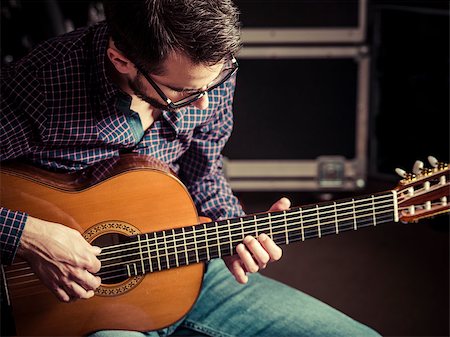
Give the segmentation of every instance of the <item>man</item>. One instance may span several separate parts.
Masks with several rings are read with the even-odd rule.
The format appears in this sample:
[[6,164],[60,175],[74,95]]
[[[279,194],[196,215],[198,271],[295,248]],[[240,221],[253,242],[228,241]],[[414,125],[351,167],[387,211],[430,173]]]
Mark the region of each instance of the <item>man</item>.
[[[1,125],[1,160],[22,159],[52,169],[71,171],[84,169],[99,161],[118,156],[124,152],[132,152],[155,157],[169,164],[188,188],[200,213],[215,220],[244,215],[224,178],[220,153],[232,130],[232,101],[237,63],[234,57],[240,49],[238,12],[229,0],[191,0],[181,1],[141,0],[137,1],[113,1],[105,3],[107,22],[73,32],[44,43],[24,59],[2,70]],[[374,332],[327,306],[295,290],[253,273],[281,257],[281,249],[264,233],[257,238],[247,237],[237,248],[238,254],[224,260],[226,266],[240,285],[233,281],[220,259],[208,264],[202,291],[196,304],[189,314],[179,322],[161,331],[148,334],[183,334],[189,329],[199,334],[215,336],[238,336],[261,335],[271,336],[352,335],[368,336]],[[91,298],[102,280],[94,274],[100,270],[99,254],[101,248],[91,246],[75,231],[59,224],[44,221],[18,211],[1,208],[2,263],[10,263],[16,255],[26,259],[43,283],[63,302]],[[283,197],[270,210],[282,210],[289,208],[289,201]],[[95,334],[118,336],[119,332],[101,331]],[[137,334],[130,332],[120,332],[125,336]]]

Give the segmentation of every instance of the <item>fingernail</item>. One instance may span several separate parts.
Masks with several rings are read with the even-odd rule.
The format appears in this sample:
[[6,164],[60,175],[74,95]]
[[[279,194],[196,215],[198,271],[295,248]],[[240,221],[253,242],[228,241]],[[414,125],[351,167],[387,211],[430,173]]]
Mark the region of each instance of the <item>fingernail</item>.
[[267,240],[268,236],[264,233],[263,233],[259,235],[258,238],[259,241],[262,242],[266,240]]
[[100,254],[102,249],[101,248],[97,246],[93,246],[94,252],[94,254],[98,255]]

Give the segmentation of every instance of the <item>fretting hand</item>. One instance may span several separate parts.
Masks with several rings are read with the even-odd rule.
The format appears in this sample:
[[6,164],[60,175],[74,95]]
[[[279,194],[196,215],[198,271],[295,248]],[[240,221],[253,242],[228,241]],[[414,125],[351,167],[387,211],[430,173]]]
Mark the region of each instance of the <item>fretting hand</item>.
[[92,274],[99,272],[101,264],[96,255],[100,254],[100,248],[92,246],[86,241],[78,231],[59,224],[45,221],[31,217],[28,217],[21,239],[17,255],[27,260],[33,270],[40,280],[56,295],[59,300],[66,302],[73,301],[79,299],[86,299],[94,296],[94,290],[100,286],[100,278]]
[[[269,262],[276,261],[280,259],[282,255],[282,251],[280,247],[276,245],[272,239],[267,234],[261,233],[256,240],[253,236],[248,236],[244,238],[243,242],[236,247],[237,254],[232,256],[224,257],[224,262],[239,283],[243,284],[247,283],[248,279],[247,273],[255,273],[261,269],[265,268]],[[290,206],[290,201],[286,198],[282,198],[270,207],[269,212],[274,211],[280,211],[287,210]]]

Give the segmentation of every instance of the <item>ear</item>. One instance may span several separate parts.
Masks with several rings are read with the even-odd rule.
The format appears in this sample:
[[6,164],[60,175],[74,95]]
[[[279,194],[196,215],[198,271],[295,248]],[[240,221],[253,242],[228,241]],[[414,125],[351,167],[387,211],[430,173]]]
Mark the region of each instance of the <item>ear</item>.
[[115,47],[113,43],[110,43],[109,47],[108,47],[106,52],[107,56],[118,72],[124,74],[131,74],[136,73],[136,70],[133,63],[129,60],[116,48]]

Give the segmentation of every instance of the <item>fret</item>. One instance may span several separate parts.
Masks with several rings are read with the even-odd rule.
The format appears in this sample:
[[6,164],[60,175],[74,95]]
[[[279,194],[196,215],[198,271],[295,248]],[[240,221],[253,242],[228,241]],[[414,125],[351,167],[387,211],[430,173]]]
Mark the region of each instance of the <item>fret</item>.
[[218,258],[219,256],[219,252],[218,239],[216,229],[217,225],[216,222],[210,222],[206,224],[207,231],[206,235],[209,249],[209,255],[210,259]]
[[202,224],[195,226],[196,238],[196,248],[199,261],[207,261],[208,259],[208,255],[209,255],[207,247],[207,241],[206,232],[204,231],[204,227]]
[[189,263],[194,263],[198,262],[198,256],[195,254],[197,253],[196,246],[195,234],[193,231],[194,226],[188,226],[190,227],[185,227],[186,246],[186,250],[187,258]]
[[299,215],[300,217],[301,235],[302,242],[303,241],[305,241],[305,234],[303,221],[303,217],[302,212],[303,214],[303,209],[301,208],[299,209],[300,213]]
[[229,243],[230,255],[234,254],[233,253],[233,243],[231,229],[231,225],[230,220],[227,220],[228,229],[229,237]]
[[352,199],[353,215],[354,226],[354,230],[357,230],[356,213],[355,204],[355,200],[353,199]]
[[151,255],[150,240],[148,236],[148,233],[146,233],[145,236],[145,240],[147,244],[148,257],[149,263],[150,272],[152,273],[153,271],[152,260]]
[[358,208],[356,212],[358,222],[362,225],[366,225],[367,223],[372,224],[373,222],[373,210],[371,206],[370,208],[371,200],[368,198],[363,199],[359,200],[359,205],[356,207]]
[[371,196],[372,200],[372,209],[373,221],[375,227],[377,224],[376,217],[375,208],[375,204],[374,195]]
[[231,246],[229,240],[229,236],[230,234],[228,228],[228,220],[224,220],[217,222],[217,227],[216,227],[218,239],[220,257],[230,255],[232,254],[232,250],[229,250],[233,247]]
[[302,240],[303,234],[302,236],[301,225],[300,209],[298,207],[297,209],[293,209],[286,212],[286,210],[284,213],[286,233],[286,236],[285,241],[291,242],[295,242],[301,240]]
[[156,255],[158,267],[158,270],[162,270],[161,266],[161,262],[160,258],[158,242],[157,232],[154,232],[155,246]]
[[165,254],[167,269],[170,269],[169,255],[168,248],[166,240],[166,236],[165,231],[162,231],[164,246]]
[[273,239],[275,238],[273,238],[272,225],[272,215],[269,211],[268,216],[269,224],[269,228],[270,238]]
[[192,226],[193,237],[194,241],[194,249],[196,261],[197,263],[201,260],[199,260],[198,249],[197,243],[196,230],[195,226]]
[[317,220],[318,228],[317,226],[318,232],[318,237],[321,238],[321,226],[319,212],[319,207],[317,204],[316,207]]
[[175,228],[171,230],[171,234],[173,237],[173,241],[174,243],[173,247],[175,258],[175,262],[177,267],[186,265],[186,259],[184,245],[183,235],[182,228]]
[[130,269],[129,264],[126,265],[128,277],[131,277],[131,273]]
[[395,221],[396,217],[396,211],[395,196],[390,192],[373,196],[374,215],[376,220],[373,222],[377,225],[389,221]]
[[207,261],[210,261],[211,260],[210,256],[209,247],[208,241],[209,242],[207,235],[207,227],[205,223],[204,222],[203,226],[205,234],[205,242],[207,258]]
[[178,253],[176,241],[176,237],[177,237],[174,229],[172,229],[172,233],[174,244],[175,255],[176,267],[179,267],[180,266],[178,257]]
[[143,275],[145,272],[144,257],[143,255],[140,236],[141,235],[137,235],[139,250],[141,266],[142,271],[141,271]]
[[170,230],[165,231],[166,236],[168,255],[171,269],[172,268],[179,267],[179,263],[178,259],[177,250],[176,237],[174,234],[174,229],[170,229]]
[[186,265],[188,265],[190,261],[189,260],[188,254],[188,250],[186,238],[185,228],[183,226],[182,230],[184,246],[184,251],[186,263]]
[[233,245],[233,254],[235,253],[235,249],[238,243],[242,242],[243,238],[242,239],[242,234],[241,232],[244,225],[243,222],[244,221],[242,217],[240,218],[234,219],[234,223],[232,219],[231,222],[231,234],[232,232],[231,238]]
[[272,239],[277,245],[281,245],[286,243],[285,238],[286,240],[285,223],[283,216],[283,214],[280,210],[280,212],[274,212],[270,213],[270,220],[269,235]]
[[304,236],[302,240],[311,238],[320,237],[321,234],[320,229],[320,219],[318,216],[318,211],[317,207],[312,206],[302,207],[302,227]]
[[244,223],[243,225],[243,222],[241,227],[242,235],[242,240],[240,241],[243,241],[245,237]]
[[258,214],[253,217],[255,224],[255,232],[254,237],[257,238],[260,234],[265,233],[269,236],[270,236],[271,217],[271,213],[266,213],[268,214],[261,213],[263,214]]
[[217,242],[218,254],[219,259],[222,256],[220,244],[218,228],[218,224],[219,223],[215,222],[216,236],[217,234],[216,238]]
[[286,214],[286,210],[284,210],[283,213],[284,222],[285,230],[285,243],[288,244],[289,244],[289,237],[287,221]]
[[335,201],[334,204],[335,222],[336,234],[339,234],[338,216],[337,211],[337,205]]
[[337,235],[340,232],[350,229],[354,228],[354,220],[351,214],[352,214],[351,205],[352,204],[348,201],[344,201],[346,202],[335,203],[335,209],[336,215],[335,213],[336,221],[336,226],[335,230]]
[[134,275],[135,276],[139,275],[138,274],[137,267],[136,268],[136,263],[133,263]]
[[158,261],[159,259],[155,257],[155,252],[157,252],[157,247],[154,238],[149,234],[145,234],[147,244],[149,264],[149,268],[151,272],[158,270]]

